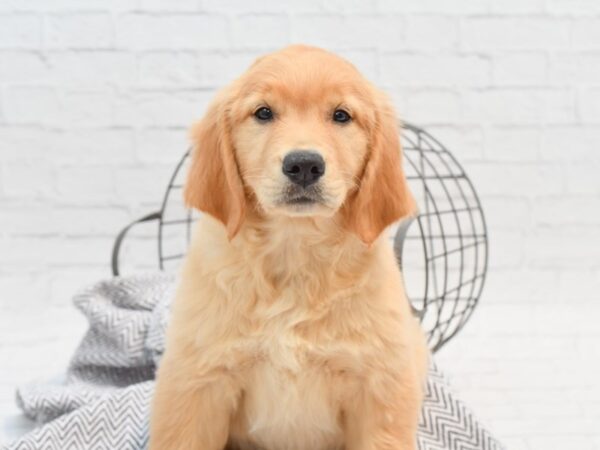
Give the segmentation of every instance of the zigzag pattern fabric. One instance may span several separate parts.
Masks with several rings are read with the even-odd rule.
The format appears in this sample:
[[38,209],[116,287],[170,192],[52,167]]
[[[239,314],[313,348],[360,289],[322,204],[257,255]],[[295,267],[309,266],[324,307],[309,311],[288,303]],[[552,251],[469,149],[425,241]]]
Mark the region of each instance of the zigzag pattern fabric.
[[[167,326],[169,305],[174,294],[175,280],[173,276],[159,273],[103,281],[84,290],[75,296],[74,303],[88,318],[90,327],[71,361],[64,384],[27,385],[17,389],[17,402],[26,415],[42,425],[4,448],[7,450],[141,450],[147,448],[150,404],[154,387],[154,372],[164,348],[164,334]],[[455,396],[439,371],[432,364],[419,427],[418,440],[419,450],[500,450],[504,448],[479,422],[463,403]]]

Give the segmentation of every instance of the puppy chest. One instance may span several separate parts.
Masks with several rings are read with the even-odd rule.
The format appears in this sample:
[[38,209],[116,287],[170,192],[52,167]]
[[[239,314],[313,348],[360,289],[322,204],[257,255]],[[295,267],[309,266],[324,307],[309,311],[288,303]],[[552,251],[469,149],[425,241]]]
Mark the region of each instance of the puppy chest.
[[266,448],[283,449],[332,449],[340,439],[341,432],[338,420],[338,408],[334,405],[325,379],[312,371],[303,371],[294,375],[285,369],[275,367],[269,364],[264,364],[254,370],[244,395],[244,413],[246,421],[248,440]]
[[341,441],[341,430],[339,422],[339,408],[332,390],[332,381],[330,375],[322,368],[311,361],[310,352],[304,345],[298,344],[292,336],[280,336],[279,340],[271,341],[263,341],[260,347],[262,356],[247,374],[241,410],[247,439],[256,446],[272,449],[312,449],[317,450],[338,448]]

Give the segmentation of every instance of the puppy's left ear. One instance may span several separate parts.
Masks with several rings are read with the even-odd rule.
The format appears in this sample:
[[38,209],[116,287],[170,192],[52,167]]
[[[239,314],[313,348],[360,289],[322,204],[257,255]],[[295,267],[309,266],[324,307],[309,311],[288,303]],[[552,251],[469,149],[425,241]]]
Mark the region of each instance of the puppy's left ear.
[[402,167],[401,148],[398,123],[393,109],[389,101],[383,94],[379,93],[380,98],[370,139],[370,149],[362,177],[357,191],[353,193],[344,206],[347,227],[359,236],[363,242],[370,244],[378,237],[387,226],[405,217],[414,215],[417,209],[414,199],[408,187]]
[[192,160],[184,190],[184,198],[187,206],[196,208],[213,216],[224,224],[229,240],[237,234],[245,216],[246,199],[244,189],[232,146],[230,124],[228,118],[228,111],[232,98],[232,87],[228,87],[219,93],[208,109],[203,119],[192,129],[191,134],[193,143]]

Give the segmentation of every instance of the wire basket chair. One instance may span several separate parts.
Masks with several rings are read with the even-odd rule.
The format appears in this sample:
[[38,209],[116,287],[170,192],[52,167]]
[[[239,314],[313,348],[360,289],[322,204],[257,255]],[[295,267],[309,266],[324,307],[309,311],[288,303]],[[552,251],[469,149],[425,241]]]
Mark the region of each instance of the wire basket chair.
[[[394,250],[405,280],[406,290],[414,311],[419,318],[426,333],[430,349],[435,352],[461,330],[470,317],[480,298],[486,276],[488,257],[488,240],[486,223],[479,199],[470,180],[457,160],[443,145],[422,129],[404,122],[401,132],[403,146],[404,168],[409,184],[419,206],[418,217],[401,222],[396,228],[393,240]],[[137,223],[158,220],[158,265],[161,270],[173,271],[177,269],[186,253],[190,241],[193,222],[203,213],[184,207],[182,193],[189,156],[188,150],[178,163],[168,184],[160,210],[149,214],[127,225],[116,238],[112,256],[113,275],[119,275],[119,253],[123,240],[130,229]]]

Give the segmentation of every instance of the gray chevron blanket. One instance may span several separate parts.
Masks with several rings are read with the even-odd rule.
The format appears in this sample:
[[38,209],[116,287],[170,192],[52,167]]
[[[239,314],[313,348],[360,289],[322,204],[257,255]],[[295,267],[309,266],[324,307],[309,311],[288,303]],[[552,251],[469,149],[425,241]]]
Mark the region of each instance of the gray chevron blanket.
[[[51,450],[83,449],[104,450],[138,450],[147,448],[148,434],[149,406],[153,391],[155,369],[162,352],[170,302],[174,293],[174,277],[161,273],[123,278],[115,278],[100,282],[80,292],[74,299],[75,306],[88,318],[89,328],[71,361],[65,381],[61,384],[25,385],[17,390],[17,402],[25,414],[38,422],[40,426],[5,449],[32,450],[36,449]],[[432,367],[427,387],[426,397],[421,416],[418,440],[420,450],[497,450],[503,448],[479,422],[463,403],[455,396],[438,370]]]

